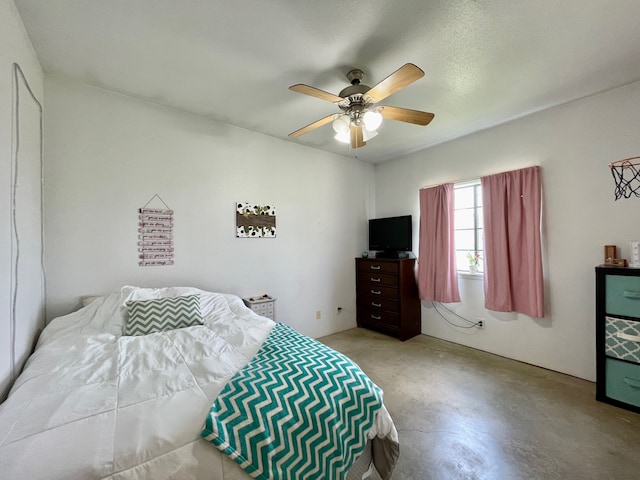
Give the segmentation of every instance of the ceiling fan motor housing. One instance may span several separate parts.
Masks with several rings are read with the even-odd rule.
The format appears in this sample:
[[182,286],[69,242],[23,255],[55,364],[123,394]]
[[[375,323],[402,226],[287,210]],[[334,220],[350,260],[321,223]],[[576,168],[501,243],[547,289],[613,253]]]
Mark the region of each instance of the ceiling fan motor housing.
[[372,88],[359,82],[365,76],[361,69],[353,69],[346,75],[352,85],[343,89],[338,95],[345,100],[338,104],[339,108],[349,116],[353,125],[357,126],[361,125],[361,118],[365,111],[370,107],[371,103],[366,101],[365,94]]
[[351,123],[355,126],[361,125],[362,117],[366,111],[369,104],[366,103],[362,100],[356,100],[355,103],[352,99],[351,101],[346,107],[340,106],[340,108],[351,118]]
[[369,109],[374,104],[368,100],[365,94],[372,88],[360,83],[364,75],[363,71],[359,69],[354,69],[348,72],[347,77],[351,84],[351,86],[344,88],[339,94],[340,97],[345,98],[343,102],[338,103],[339,108],[349,116],[353,125],[358,126],[362,125],[362,118]]

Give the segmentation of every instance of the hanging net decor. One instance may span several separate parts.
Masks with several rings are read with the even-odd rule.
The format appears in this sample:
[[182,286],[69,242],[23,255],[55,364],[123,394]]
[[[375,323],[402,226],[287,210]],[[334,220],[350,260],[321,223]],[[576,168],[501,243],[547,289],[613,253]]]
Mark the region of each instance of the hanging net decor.
[[632,157],[613,162],[609,165],[615,184],[615,200],[622,198],[629,198],[633,195],[640,198],[640,157]]

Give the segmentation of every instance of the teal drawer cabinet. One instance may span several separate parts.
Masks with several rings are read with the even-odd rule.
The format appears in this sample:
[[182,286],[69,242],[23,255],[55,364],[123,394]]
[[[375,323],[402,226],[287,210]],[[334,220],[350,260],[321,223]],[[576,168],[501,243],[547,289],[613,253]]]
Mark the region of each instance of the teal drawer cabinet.
[[632,268],[596,267],[596,358],[597,362],[596,395],[597,400],[640,413],[640,269]]
[[640,277],[634,276],[615,274],[607,274],[605,277],[605,303],[606,313],[621,316],[640,317]]
[[639,365],[625,362],[609,358],[605,360],[606,369],[606,395],[610,398],[628,405],[640,406],[640,370]]

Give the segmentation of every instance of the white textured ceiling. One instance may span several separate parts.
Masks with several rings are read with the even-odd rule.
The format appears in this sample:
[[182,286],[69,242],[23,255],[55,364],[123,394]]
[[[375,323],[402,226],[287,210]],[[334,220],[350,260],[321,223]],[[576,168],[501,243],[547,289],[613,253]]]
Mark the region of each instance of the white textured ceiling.
[[304,83],[335,94],[349,84],[345,73],[356,67],[366,72],[363,83],[372,86],[408,61],[425,70],[426,76],[384,100],[382,104],[434,112],[436,118],[426,127],[386,120],[376,136],[356,153],[363,161],[380,162],[516,118],[532,112],[640,80],[640,0],[628,0],[324,0],[14,0],[46,73],[66,76],[99,87],[156,102],[269,135],[345,156],[356,156],[349,146],[335,141],[330,123],[293,141],[287,137],[290,132],[339,110],[331,103],[287,90],[290,85]]

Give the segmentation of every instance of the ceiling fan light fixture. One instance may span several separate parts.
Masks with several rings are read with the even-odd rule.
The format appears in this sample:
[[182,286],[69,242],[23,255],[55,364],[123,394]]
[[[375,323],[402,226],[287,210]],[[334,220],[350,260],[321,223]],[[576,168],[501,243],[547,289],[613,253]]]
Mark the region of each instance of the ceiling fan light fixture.
[[339,115],[333,122],[333,127],[334,131],[338,134],[346,133],[348,136],[350,128],[350,119],[348,115]]
[[340,142],[348,144],[349,142],[350,144],[350,131],[347,129],[346,131],[340,132],[337,133],[334,138]]
[[382,116],[380,112],[376,110],[370,110],[364,113],[363,119],[366,130],[370,132],[374,132],[381,125],[382,121]]

